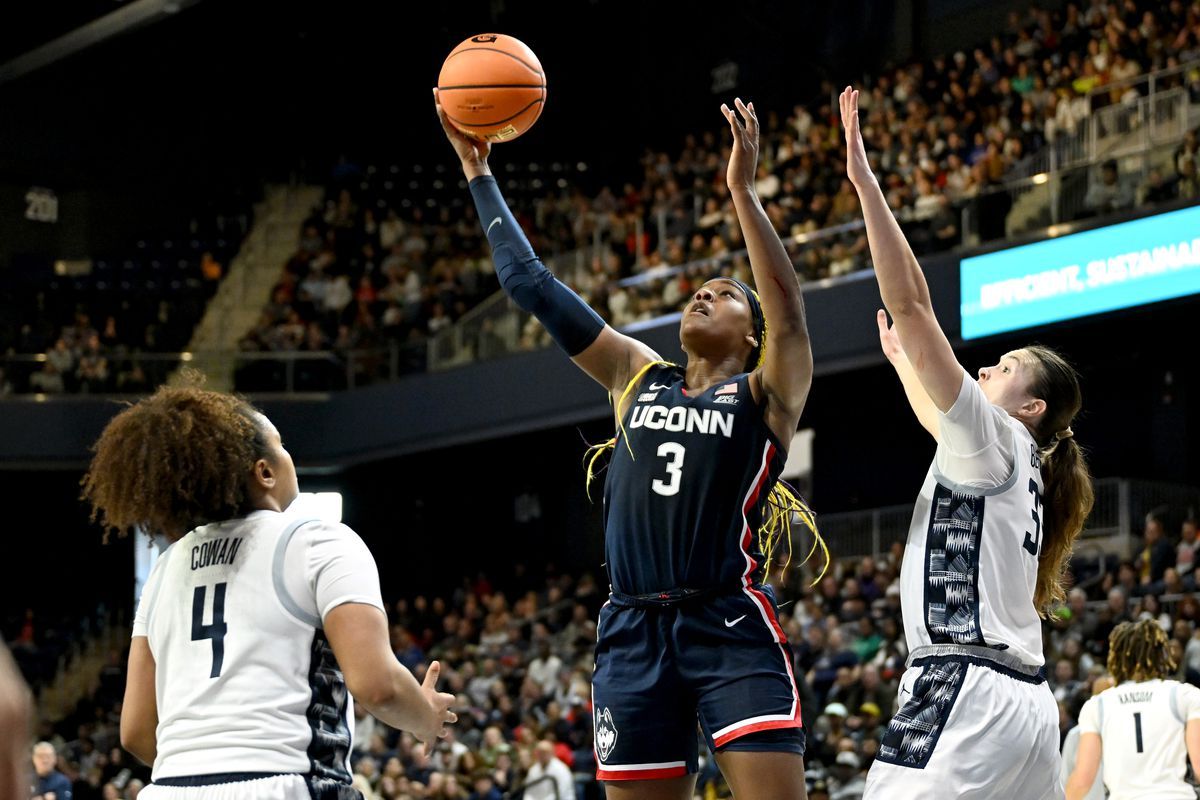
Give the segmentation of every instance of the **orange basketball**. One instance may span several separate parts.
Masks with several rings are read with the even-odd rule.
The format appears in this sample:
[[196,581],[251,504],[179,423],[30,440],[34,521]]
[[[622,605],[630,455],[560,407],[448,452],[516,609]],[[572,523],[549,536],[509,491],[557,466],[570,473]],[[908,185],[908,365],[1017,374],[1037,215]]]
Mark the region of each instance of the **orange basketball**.
[[546,97],[546,79],[539,60],[530,48],[516,38],[501,34],[480,34],[463,41],[446,58],[438,78],[438,95],[440,104],[454,126],[466,134],[492,142],[508,141],[519,136],[531,127],[540,116]]

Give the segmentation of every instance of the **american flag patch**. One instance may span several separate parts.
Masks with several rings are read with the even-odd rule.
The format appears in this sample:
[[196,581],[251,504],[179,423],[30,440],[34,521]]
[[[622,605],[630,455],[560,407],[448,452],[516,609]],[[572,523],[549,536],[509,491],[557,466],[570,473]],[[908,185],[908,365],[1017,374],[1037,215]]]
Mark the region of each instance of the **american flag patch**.
[[715,395],[724,395],[737,393],[738,387],[737,382],[733,383],[730,383],[723,386],[716,390]]

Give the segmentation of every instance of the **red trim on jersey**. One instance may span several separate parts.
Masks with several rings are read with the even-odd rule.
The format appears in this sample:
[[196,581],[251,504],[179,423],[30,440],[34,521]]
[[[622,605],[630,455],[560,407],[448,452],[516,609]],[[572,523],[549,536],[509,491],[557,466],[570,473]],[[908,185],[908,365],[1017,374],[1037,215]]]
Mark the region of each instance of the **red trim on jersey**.
[[744,526],[740,545],[747,562],[747,568],[743,574],[744,585],[749,586],[749,577],[757,567],[757,561],[750,555],[750,547],[752,539],[752,533],[747,516],[756,502],[769,475],[769,467],[775,451],[774,444],[768,441],[764,454],[763,462],[743,505],[743,518]]
[[796,711],[792,719],[788,720],[777,720],[754,723],[730,732],[714,740],[714,745],[719,748],[741,737],[758,731],[793,728],[802,728],[800,705],[798,697],[794,699]]
[[648,780],[681,777],[688,774],[686,764],[674,767],[634,770],[609,771],[598,767],[596,774],[597,780],[614,781],[639,780]]
[[762,465],[743,506],[743,516],[744,526],[740,545],[747,562],[747,567],[743,574],[742,579],[744,588],[760,608],[766,622],[772,628],[776,642],[787,642],[786,637],[765,595],[752,587],[750,577],[757,567],[757,561],[751,556],[750,549],[753,533],[747,516],[756,502],[769,475],[769,468],[776,452],[775,444],[768,440],[764,453]]
[[777,720],[752,723],[746,727],[734,730],[713,741],[718,747],[753,731],[793,727],[802,727],[800,698],[788,649],[786,636],[768,599],[761,591],[753,587],[750,577],[758,566],[750,551],[753,533],[748,519],[749,512],[757,501],[768,476],[770,465],[777,451],[773,442],[768,441],[761,466],[743,505],[744,528],[740,544],[748,565],[742,577],[744,592],[754,602],[779,645],[793,693],[793,715],[791,720]]

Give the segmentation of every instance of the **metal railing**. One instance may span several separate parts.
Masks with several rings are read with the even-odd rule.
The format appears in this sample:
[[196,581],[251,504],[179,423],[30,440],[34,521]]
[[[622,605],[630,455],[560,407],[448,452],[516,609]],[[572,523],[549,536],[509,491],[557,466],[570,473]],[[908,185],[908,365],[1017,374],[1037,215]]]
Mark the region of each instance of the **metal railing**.
[[[611,248],[613,233],[610,214],[588,211],[582,217],[591,229],[591,240],[588,245],[552,255],[543,259],[547,265],[557,276],[570,269],[586,269],[596,259],[602,259],[612,252]],[[646,255],[641,245],[645,237],[645,226],[641,217],[635,217],[633,221],[633,234],[636,248],[632,254],[636,265],[644,264]],[[665,242],[665,220],[660,216],[657,221],[659,242]]]
[[[1200,59],[1172,68],[1144,74],[1093,89],[1086,98],[1092,112],[1043,148],[1014,165],[1002,183],[985,189],[959,203],[961,245],[976,245],[986,238],[981,224],[989,215],[1002,214],[1004,235],[1012,236],[1085,216],[1118,209],[1089,208],[1089,189],[1100,180],[1097,168],[1112,160],[1119,160],[1120,187],[1132,208],[1150,176],[1190,127],[1191,98],[1183,84],[1186,73],[1200,70]],[[529,318],[499,293],[430,341],[429,369],[442,369],[517,350],[529,349],[547,341],[539,328],[528,326]],[[624,289],[658,287],[682,273],[718,273],[746,255],[744,250],[637,274],[614,283]],[[784,239],[794,264],[800,267],[804,247],[858,234],[865,226],[861,219]],[[607,256],[599,227],[595,228],[592,246],[547,259],[560,278],[572,268],[585,268],[595,259]],[[1122,88],[1136,88],[1138,96],[1115,105],[1103,100]],[[902,222],[919,222],[910,208],[897,215]],[[658,215],[659,228],[665,227],[665,217]],[[667,240],[660,229],[660,243]]]
[[1093,160],[1106,157],[1113,158],[1133,152],[1139,152],[1164,142],[1180,140],[1187,131],[1189,96],[1185,88],[1175,88],[1138,99],[1131,103],[1122,103],[1105,107],[1093,112],[1087,125],[1089,138],[1088,157]]
[[[1200,508],[1200,487],[1124,478],[1107,478],[1094,481],[1095,503],[1081,536],[1083,545],[1106,538],[1127,556],[1132,550],[1132,539],[1141,533],[1141,523],[1147,513],[1162,506],[1183,510]],[[834,559],[884,556],[894,544],[906,542],[914,508],[912,503],[869,510],[819,515],[816,521]],[[797,541],[794,546],[799,549],[803,542]]]
[[1200,83],[1200,59],[1195,59],[1176,66],[1139,74],[1125,79],[1108,82],[1089,91],[1087,96],[1089,110],[1094,112],[1112,103],[1130,101],[1121,99],[1128,95],[1126,90],[1133,89],[1139,97],[1153,96],[1161,91],[1185,86],[1189,80],[1188,73],[1193,73],[1194,80]]
[[[540,326],[531,323],[532,315],[516,307],[501,290],[462,317],[458,322],[430,338],[428,360],[429,370],[440,370],[490,358],[507,353],[534,349],[549,341]],[[684,274],[711,275],[733,270],[740,264],[748,271],[745,249],[677,265],[653,269],[616,281],[613,285],[623,289],[644,293],[661,291],[669,281]],[[851,237],[861,236],[866,226],[861,218],[841,225],[782,238],[784,245],[797,268],[802,268],[805,248],[820,244],[835,244]],[[814,283],[821,286],[834,285],[844,280],[859,280],[870,271],[856,271],[856,273],[823,279]],[[553,270],[561,277],[566,274],[561,261]],[[661,318],[666,312],[653,314],[653,319]]]
[[[1152,177],[1157,172],[1166,184],[1173,173],[1171,161],[1178,142],[1168,141],[1144,150],[1080,161],[1056,171],[1023,178],[988,188],[965,200],[960,211],[964,246],[974,246],[990,239],[983,227],[987,213],[996,213],[997,205],[1005,216],[992,222],[1003,222],[1003,236],[1013,237],[1084,218],[1135,208],[1142,204],[1145,194],[1153,188]],[[1103,182],[1104,166],[1114,161],[1117,168],[1116,203],[1110,203],[1106,194],[1088,195]]]
[[551,784],[554,800],[571,800],[571,798],[561,798],[558,788],[557,782],[553,776],[547,774],[527,783],[520,783],[507,792],[502,795],[505,800],[517,800],[525,797],[525,793],[528,789],[548,783]]

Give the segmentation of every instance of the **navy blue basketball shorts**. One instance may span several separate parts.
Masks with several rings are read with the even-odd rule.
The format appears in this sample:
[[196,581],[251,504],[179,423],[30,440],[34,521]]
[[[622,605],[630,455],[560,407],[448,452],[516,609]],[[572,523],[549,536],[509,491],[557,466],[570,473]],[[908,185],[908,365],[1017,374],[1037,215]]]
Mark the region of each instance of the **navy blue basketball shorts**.
[[610,781],[667,778],[696,773],[698,764],[697,720],[713,752],[736,750],[804,753],[805,741],[790,648],[777,618],[770,587],[749,587],[735,592],[659,606],[614,594],[601,610],[593,680],[593,706],[598,779]]

